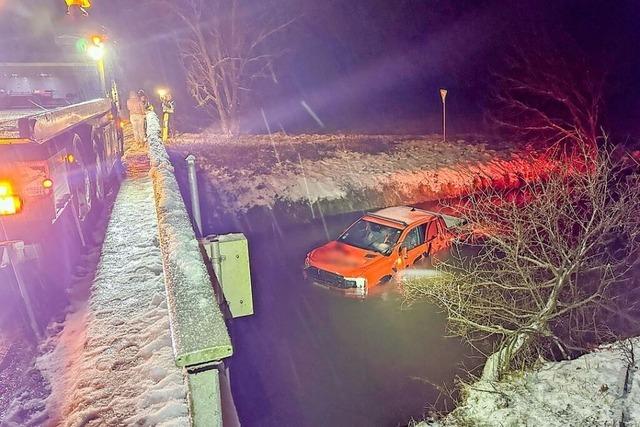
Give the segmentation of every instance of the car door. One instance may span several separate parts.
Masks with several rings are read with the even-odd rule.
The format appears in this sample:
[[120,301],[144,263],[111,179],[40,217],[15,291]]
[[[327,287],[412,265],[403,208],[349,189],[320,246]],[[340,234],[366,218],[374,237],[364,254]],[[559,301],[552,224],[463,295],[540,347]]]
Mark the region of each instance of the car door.
[[451,241],[450,234],[446,228],[446,226],[441,218],[437,218],[429,223],[429,227],[427,231],[427,238],[426,238],[430,253],[433,254],[437,253],[445,249],[449,248]]
[[412,265],[428,251],[425,239],[427,227],[427,223],[415,226],[408,231],[401,245],[401,251],[406,250],[406,255],[404,258],[404,268]]

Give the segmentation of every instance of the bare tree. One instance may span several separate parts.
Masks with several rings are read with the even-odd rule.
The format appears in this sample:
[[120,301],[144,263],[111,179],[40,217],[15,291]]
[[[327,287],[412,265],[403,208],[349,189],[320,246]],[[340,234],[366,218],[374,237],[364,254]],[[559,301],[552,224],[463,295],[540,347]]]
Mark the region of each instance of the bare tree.
[[606,150],[577,164],[576,168],[564,168],[542,183],[528,185],[520,195],[526,195],[527,200],[484,192],[471,197],[461,213],[469,220],[467,232],[483,233],[480,243],[469,240],[470,251],[453,254],[452,259],[436,267],[437,274],[409,279],[402,286],[407,303],[425,299],[442,307],[448,316],[450,331],[471,341],[493,339],[497,346],[486,362],[483,372],[483,379],[493,380],[517,361],[529,362],[552,349],[563,358],[581,346],[586,333],[593,335],[603,332],[603,320],[613,314],[630,317],[626,312],[632,308],[619,305],[626,300],[621,296],[633,278],[631,271],[637,266],[640,244],[640,184],[637,174],[624,175]]
[[[554,41],[521,42],[506,53],[500,70],[493,73],[493,89],[491,95],[492,104],[487,115],[490,122],[509,135],[528,142],[548,144],[565,152],[577,147],[579,151],[586,147],[596,149],[600,132],[601,106],[603,98],[604,73],[594,69],[571,43]],[[545,36],[540,36],[538,40],[545,40]],[[558,46],[571,46],[563,49]]]
[[219,120],[221,130],[228,134],[237,134],[240,128],[239,118],[244,96],[251,88],[254,80],[271,75],[275,52],[267,50],[265,43],[268,39],[285,28],[291,21],[271,26],[258,14],[243,7],[244,3],[234,0],[158,0],[183,22],[184,30],[178,34],[178,45],[183,66],[185,70],[188,89],[198,105],[205,108],[215,118]]

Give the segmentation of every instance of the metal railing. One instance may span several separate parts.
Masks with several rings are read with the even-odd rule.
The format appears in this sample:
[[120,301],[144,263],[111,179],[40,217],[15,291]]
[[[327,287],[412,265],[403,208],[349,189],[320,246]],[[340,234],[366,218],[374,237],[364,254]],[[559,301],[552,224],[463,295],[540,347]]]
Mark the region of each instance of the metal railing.
[[192,424],[196,426],[222,426],[222,411],[219,370],[223,365],[222,360],[232,355],[233,349],[223,315],[217,303],[205,263],[180,191],[169,156],[160,138],[160,124],[156,114],[150,111],[147,115],[147,136],[159,231],[171,332],[175,362],[177,366],[185,369],[187,380]]

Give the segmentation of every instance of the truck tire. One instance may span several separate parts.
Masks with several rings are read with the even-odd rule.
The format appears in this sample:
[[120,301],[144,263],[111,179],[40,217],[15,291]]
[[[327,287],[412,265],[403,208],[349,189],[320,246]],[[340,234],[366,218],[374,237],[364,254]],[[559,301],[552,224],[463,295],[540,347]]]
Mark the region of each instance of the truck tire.
[[109,177],[104,159],[105,152],[104,151],[104,136],[98,131],[94,131],[92,137],[93,155],[95,166],[93,169],[94,173],[95,190],[96,202],[101,203],[105,200],[107,191]]

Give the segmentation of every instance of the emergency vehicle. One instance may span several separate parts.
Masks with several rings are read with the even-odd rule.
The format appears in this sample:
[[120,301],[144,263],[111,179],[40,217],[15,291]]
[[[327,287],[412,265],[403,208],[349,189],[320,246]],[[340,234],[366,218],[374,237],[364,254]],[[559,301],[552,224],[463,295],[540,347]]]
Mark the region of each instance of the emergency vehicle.
[[67,283],[82,247],[94,236],[95,218],[119,172],[123,145],[123,136],[119,124],[119,103],[115,69],[111,64],[103,35],[88,34],[58,35],[46,46],[28,50],[0,51],[0,285],[0,297],[6,299],[19,294],[18,300],[25,303],[31,323],[47,324],[47,314],[56,312],[51,307],[57,296],[65,293],[63,289],[55,289],[55,284]]

